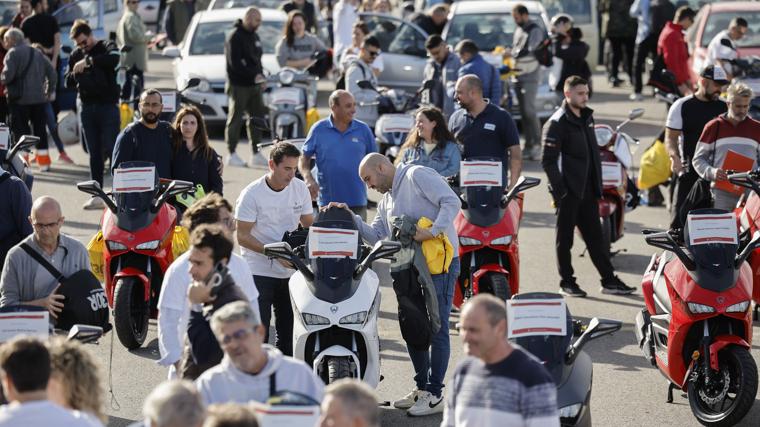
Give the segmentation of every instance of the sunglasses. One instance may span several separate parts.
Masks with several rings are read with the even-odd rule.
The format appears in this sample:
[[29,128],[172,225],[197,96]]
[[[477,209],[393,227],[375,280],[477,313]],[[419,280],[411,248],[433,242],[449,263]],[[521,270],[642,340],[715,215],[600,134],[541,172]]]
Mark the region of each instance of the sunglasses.
[[372,57],[377,57],[380,53],[380,51],[375,51],[367,50],[368,54]]
[[59,225],[60,223],[60,219],[50,223],[45,223],[33,222],[32,225],[37,228],[41,229],[52,228]]

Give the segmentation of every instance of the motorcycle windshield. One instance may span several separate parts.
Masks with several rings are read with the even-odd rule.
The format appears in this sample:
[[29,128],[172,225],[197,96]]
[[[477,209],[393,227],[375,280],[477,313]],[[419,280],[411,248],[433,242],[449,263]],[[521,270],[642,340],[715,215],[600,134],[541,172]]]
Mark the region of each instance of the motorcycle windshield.
[[[359,260],[348,257],[338,258],[330,258],[316,257],[309,259],[310,267],[314,275],[314,281],[310,284],[315,297],[323,301],[334,303],[338,303],[350,298],[355,292],[361,280],[354,280],[353,274],[357,267]],[[350,230],[357,230],[351,214],[342,209],[333,209],[327,212],[320,212],[316,222],[311,226],[326,228]],[[361,254],[361,242],[358,242],[357,254]],[[309,251],[307,242],[306,254],[308,257]]]
[[[502,186],[470,186],[462,187],[462,191],[466,202],[466,209],[463,209],[463,214],[470,224],[482,227],[488,227],[498,223],[504,215],[505,209],[501,206],[501,201],[504,194],[504,189],[508,181],[506,173],[502,170]],[[472,161],[478,160],[495,161],[501,161],[501,159],[482,157],[473,157],[465,160]]]
[[[735,267],[735,259],[739,244],[721,243],[691,244],[688,222],[684,230],[684,241],[696,267],[693,271],[688,271],[692,278],[700,287],[716,292],[724,291],[734,286],[739,272]],[[690,214],[726,214],[726,211],[715,209],[702,209],[690,212]]]
[[[132,232],[145,228],[152,223],[156,215],[151,209],[156,194],[158,190],[158,177],[155,175],[155,184],[153,190],[141,192],[114,192],[113,194],[117,208],[116,218],[117,226],[121,229]],[[123,162],[119,168],[132,168],[151,167],[154,163],[146,162]]]

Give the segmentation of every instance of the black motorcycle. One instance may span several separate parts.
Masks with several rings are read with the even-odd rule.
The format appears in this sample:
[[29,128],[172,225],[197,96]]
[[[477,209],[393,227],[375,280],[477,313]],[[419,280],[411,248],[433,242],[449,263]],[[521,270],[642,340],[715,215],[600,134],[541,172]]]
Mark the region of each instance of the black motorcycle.
[[[36,145],[39,140],[38,137],[30,135],[23,135],[16,144],[12,146],[9,150],[0,150],[0,164],[4,170],[8,171],[12,175],[17,177],[23,181],[31,193],[34,180],[34,176],[31,167],[23,157],[21,152],[27,151]],[[12,139],[9,135],[11,141]]]

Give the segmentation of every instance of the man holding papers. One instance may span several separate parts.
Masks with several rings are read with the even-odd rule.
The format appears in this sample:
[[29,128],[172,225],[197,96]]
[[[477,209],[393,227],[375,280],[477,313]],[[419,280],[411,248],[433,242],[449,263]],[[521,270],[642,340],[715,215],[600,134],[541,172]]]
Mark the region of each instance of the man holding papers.
[[752,89],[742,83],[735,83],[728,87],[727,95],[728,112],[707,123],[701,136],[692,162],[695,170],[702,178],[713,182],[712,191],[715,208],[729,211],[734,209],[743,191],[727,181],[728,171],[745,172],[756,167],[760,158],[760,123],[748,116],[750,103],[754,96]]

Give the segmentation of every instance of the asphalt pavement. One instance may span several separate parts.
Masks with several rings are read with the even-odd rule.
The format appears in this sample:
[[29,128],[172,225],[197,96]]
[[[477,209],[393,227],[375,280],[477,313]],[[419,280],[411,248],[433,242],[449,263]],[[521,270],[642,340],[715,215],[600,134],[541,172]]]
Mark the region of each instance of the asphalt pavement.
[[[630,296],[610,296],[599,293],[599,278],[588,257],[580,257],[585,247],[579,237],[572,253],[578,282],[590,294],[584,299],[567,299],[568,306],[573,316],[587,321],[594,317],[617,319],[625,324],[620,332],[591,342],[585,348],[594,362],[594,376],[591,409],[595,424],[601,426],[677,426],[698,425],[692,415],[685,395],[677,393],[673,404],[666,404],[667,380],[645,361],[636,344],[633,331],[634,317],[644,304],[640,292]],[[152,388],[166,377],[166,370],[156,364],[159,354],[154,321],[144,347],[129,353],[111,333],[97,345],[89,346],[101,363],[105,381],[110,381],[113,394],[108,396],[109,426],[121,426],[140,419],[142,402]],[[559,280],[554,253],[554,211],[551,207],[545,176],[538,162],[525,162],[523,174],[541,178],[543,183],[525,194],[525,212],[519,235],[520,247],[521,291],[556,291]],[[74,183],[88,179],[87,157],[79,145],[67,149],[77,165],[65,166],[54,163],[50,172],[36,174],[33,196],[52,195],[61,202],[65,217],[64,232],[86,243],[98,228],[100,213],[82,210],[81,206],[88,196],[76,190]],[[382,300],[379,322],[382,352],[382,373],[384,377],[377,390],[381,401],[391,401],[405,395],[413,386],[413,371],[398,327],[395,298],[388,280],[382,282]],[[634,104],[627,99],[628,88],[610,89],[601,76],[596,76],[594,97],[590,103],[598,122],[619,123],[633,107],[646,107],[646,115],[626,128],[633,136],[641,139],[641,144],[634,156],[638,158],[660,130],[666,115],[665,106],[650,99]],[[642,273],[655,249],[647,246],[640,233],[643,228],[665,229],[669,221],[666,209],[643,206],[626,215],[626,235],[612,247],[620,251],[612,260],[621,279],[629,285],[640,287]],[[265,172],[263,165],[250,168],[224,168],[225,196],[233,202],[245,186]],[[441,415],[417,419],[407,417],[403,411],[383,407],[383,426],[435,426],[440,424]],[[147,84],[171,88],[170,61],[152,56]],[[455,365],[463,356],[461,340],[453,326],[458,320],[455,313],[451,319],[451,354],[448,380]],[[756,404],[740,426],[760,426],[760,401]],[[222,134],[216,129],[212,134],[212,146],[217,152],[226,154]],[[760,346],[754,344],[751,351],[756,361],[760,361]],[[249,150],[242,143],[238,151],[247,161]],[[327,92],[320,92],[320,105],[325,106]],[[760,334],[760,327],[755,322],[754,335]],[[319,87],[327,90],[331,86],[326,82]],[[323,107],[322,118],[328,113]]]

